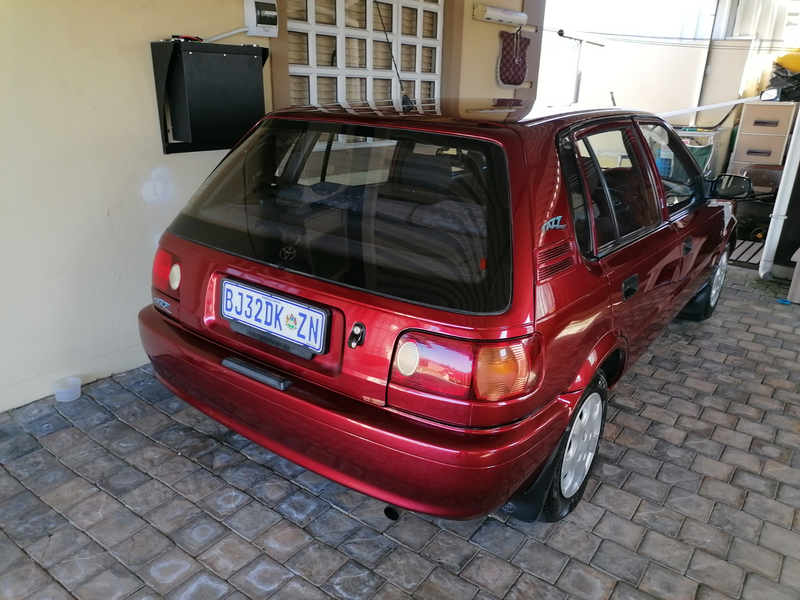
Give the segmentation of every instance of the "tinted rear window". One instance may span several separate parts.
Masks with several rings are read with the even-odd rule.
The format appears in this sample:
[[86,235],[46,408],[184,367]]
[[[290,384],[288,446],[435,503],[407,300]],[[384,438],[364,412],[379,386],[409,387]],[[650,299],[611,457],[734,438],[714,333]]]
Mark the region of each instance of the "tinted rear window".
[[284,269],[371,292],[418,303],[464,312],[500,312],[509,306],[511,295],[511,244],[507,165],[501,146],[465,137],[336,124],[277,120],[268,121],[216,168],[170,227],[173,233],[211,247]]

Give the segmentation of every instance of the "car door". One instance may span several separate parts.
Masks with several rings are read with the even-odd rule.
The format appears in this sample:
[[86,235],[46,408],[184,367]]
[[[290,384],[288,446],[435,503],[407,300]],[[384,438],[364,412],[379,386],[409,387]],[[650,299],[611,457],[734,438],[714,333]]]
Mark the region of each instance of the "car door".
[[681,266],[676,288],[675,305],[672,312],[676,313],[695,295],[699,288],[712,275],[714,254],[719,245],[719,208],[710,207],[704,198],[701,172],[688,150],[675,133],[662,121],[654,119],[637,119],[637,124],[642,137],[657,184],[656,191],[662,198],[668,212],[668,221],[679,239],[682,256]]
[[584,182],[592,203],[591,212],[595,253],[609,281],[614,326],[628,341],[630,355],[628,361],[636,361],[669,321],[682,261],[675,228],[665,221],[663,209],[655,192],[645,156],[632,120],[607,123],[576,132],[575,139],[584,175]]

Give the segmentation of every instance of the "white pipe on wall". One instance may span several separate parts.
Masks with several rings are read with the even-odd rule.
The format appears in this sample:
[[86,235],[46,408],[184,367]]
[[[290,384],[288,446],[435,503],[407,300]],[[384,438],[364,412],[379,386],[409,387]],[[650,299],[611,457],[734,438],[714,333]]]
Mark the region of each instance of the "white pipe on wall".
[[772,270],[774,265],[774,260],[784,223],[787,218],[788,207],[794,186],[800,161],[800,109],[795,118],[794,130],[784,164],[784,168],[781,178],[772,214],[770,216],[770,223],[765,241],[761,260],[759,264],[759,276],[766,281],[773,278]]

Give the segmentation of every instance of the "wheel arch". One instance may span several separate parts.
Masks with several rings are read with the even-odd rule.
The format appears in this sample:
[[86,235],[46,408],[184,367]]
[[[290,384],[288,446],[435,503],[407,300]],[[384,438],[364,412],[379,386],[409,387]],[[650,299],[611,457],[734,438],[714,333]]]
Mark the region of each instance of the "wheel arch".
[[598,370],[602,369],[609,386],[617,382],[624,372],[628,350],[627,340],[616,332],[612,331],[605,334],[588,354],[576,377],[568,391],[572,392],[584,389],[592,380]]

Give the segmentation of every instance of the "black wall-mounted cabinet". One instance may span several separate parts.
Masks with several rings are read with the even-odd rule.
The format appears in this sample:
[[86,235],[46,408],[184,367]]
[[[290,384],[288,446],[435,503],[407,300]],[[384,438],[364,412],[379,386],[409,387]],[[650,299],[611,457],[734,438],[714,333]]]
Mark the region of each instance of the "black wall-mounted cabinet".
[[231,148],[264,114],[263,69],[270,50],[256,46],[240,46],[178,41],[160,41],[151,43],[155,82],[164,154],[170,153],[225,149]]

